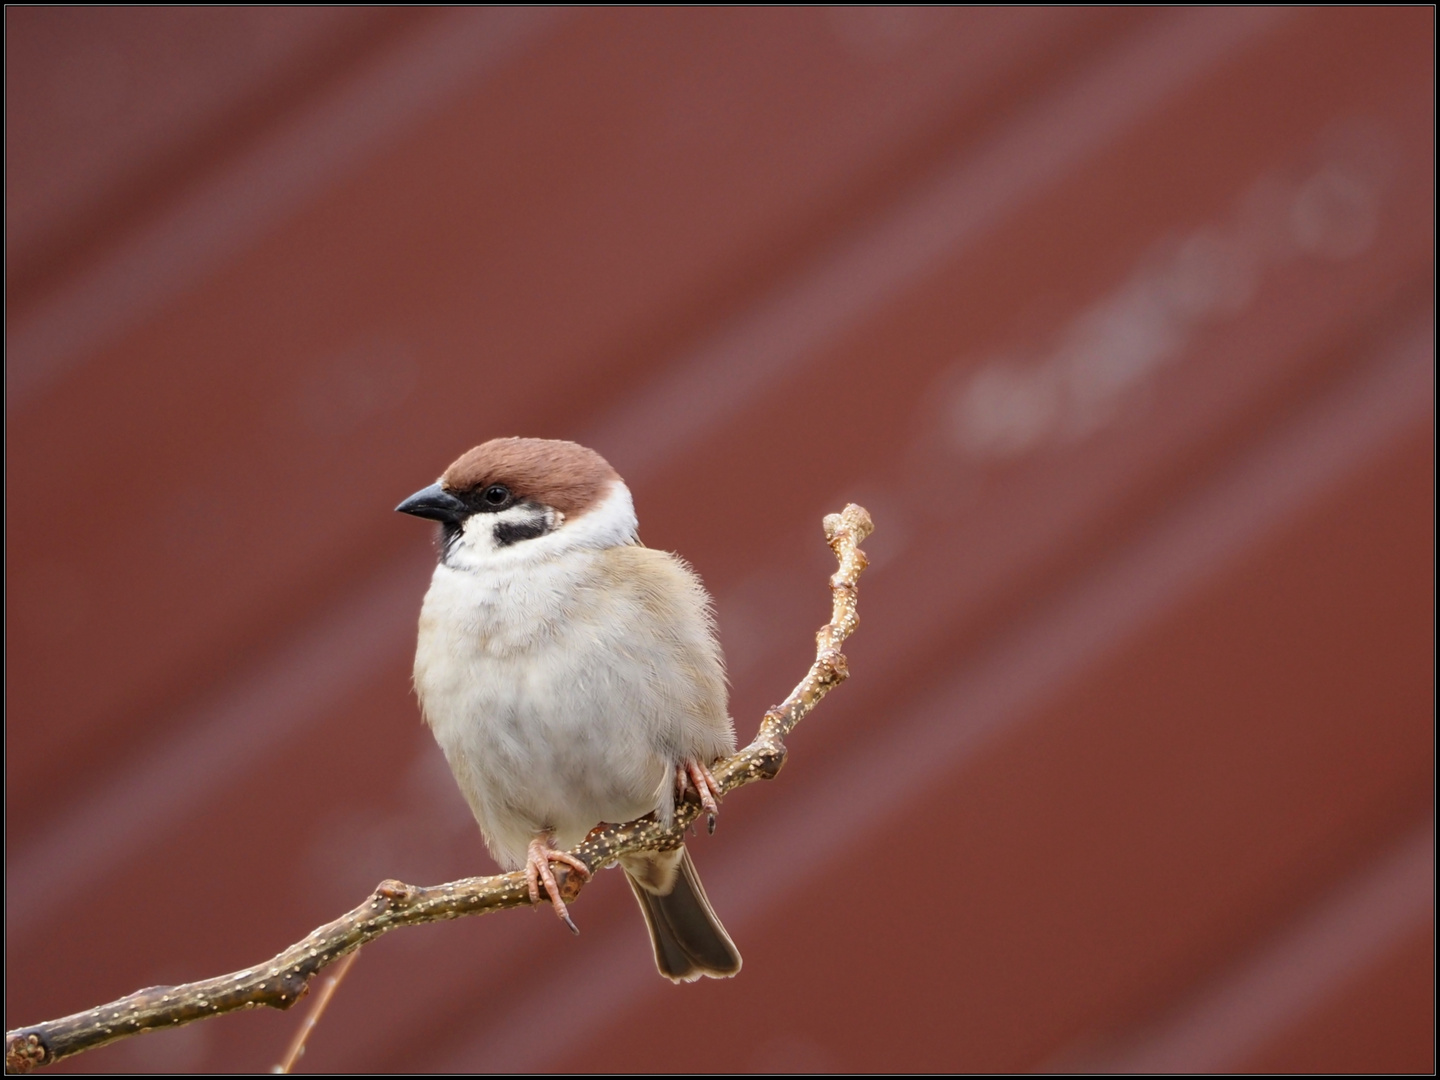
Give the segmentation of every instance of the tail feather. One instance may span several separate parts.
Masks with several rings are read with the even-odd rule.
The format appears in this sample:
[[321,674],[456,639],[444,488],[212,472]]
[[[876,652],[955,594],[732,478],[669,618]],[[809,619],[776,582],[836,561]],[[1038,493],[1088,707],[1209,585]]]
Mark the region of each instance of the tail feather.
[[675,982],[689,982],[704,976],[729,977],[739,972],[742,962],[739,952],[712,909],[688,852],[683,846],[676,851],[622,860],[626,875],[647,922],[659,973]]

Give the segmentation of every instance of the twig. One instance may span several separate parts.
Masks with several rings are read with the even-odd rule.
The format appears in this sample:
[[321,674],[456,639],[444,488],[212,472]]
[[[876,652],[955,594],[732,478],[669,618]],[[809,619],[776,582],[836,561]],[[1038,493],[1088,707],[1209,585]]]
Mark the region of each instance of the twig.
[[[518,871],[425,887],[386,879],[363,903],[263,964],[219,977],[178,986],[151,987],[83,1012],[6,1033],[6,1073],[24,1072],[141,1032],[173,1027],[229,1012],[263,1006],[288,1009],[307,992],[309,980],[320,970],[354,953],[361,945],[393,929],[530,904],[524,873]],[[712,768],[721,794],[778,774],[786,757],[784,738],[848,672],[840,646],[857,626],[857,580],[867,561],[859,545],[874,529],[868,511],[851,503],[842,513],[824,517],[825,536],[840,565],[831,579],[832,618],[818,633],[816,658],[807,674],[783,702],[766,712],[754,741]],[[640,851],[669,850],[681,844],[687,827],[702,812],[699,802],[688,799],[677,808],[669,827],[649,817],[625,824],[597,826],[572,852],[594,872],[615,862],[620,856]],[[579,893],[582,882],[577,874],[561,876],[561,890],[568,902]]]
[[308,1037],[323,1014],[339,985],[361,952],[357,947],[338,964],[333,974],[327,976],[308,1013],[295,1035],[281,1063],[271,1071],[277,1074],[289,1074],[305,1050]]

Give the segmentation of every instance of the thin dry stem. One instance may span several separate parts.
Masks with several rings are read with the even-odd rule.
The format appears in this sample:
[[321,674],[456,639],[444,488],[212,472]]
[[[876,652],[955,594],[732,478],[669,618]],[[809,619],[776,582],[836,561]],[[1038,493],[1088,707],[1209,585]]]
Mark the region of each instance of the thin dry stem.
[[[396,928],[479,914],[531,904],[523,871],[466,879],[435,886],[413,886],[393,880],[383,881],[363,903],[262,964],[223,976],[179,986],[154,986],[81,1013],[6,1032],[6,1073],[23,1072],[126,1037],[258,1006],[288,1009],[307,993],[310,979],[323,968],[354,953],[361,945]],[[816,658],[807,674],[783,702],[767,711],[753,742],[712,767],[719,795],[778,773],[787,755],[783,739],[848,672],[840,646],[857,626],[857,581],[867,562],[858,545],[874,530],[868,511],[852,503],[841,512],[824,517],[825,536],[840,565],[830,580],[833,617],[817,634]],[[697,799],[685,799],[667,827],[650,817],[621,825],[600,825],[570,853],[590,868],[592,873],[631,853],[671,849],[681,844],[689,824],[704,810]],[[584,881],[561,866],[556,872],[564,900],[574,900]]]
[[338,987],[360,954],[358,947],[336,966],[334,973],[326,977],[314,1002],[295,1035],[282,1060],[272,1071],[278,1074],[289,1074],[304,1052],[308,1037],[324,1013]]

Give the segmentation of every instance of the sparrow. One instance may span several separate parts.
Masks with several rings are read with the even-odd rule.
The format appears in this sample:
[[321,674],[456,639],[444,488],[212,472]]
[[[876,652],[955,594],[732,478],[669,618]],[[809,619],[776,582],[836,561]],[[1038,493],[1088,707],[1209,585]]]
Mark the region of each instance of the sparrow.
[[[436,482],[399,503],[397,511],[439,522],[438,561],[420,613],[413,681],[422,710],[495,859],[507,870],[524,868],[532,904],[542,885],[557,916],[576,932],[551,866],[558,863],[587,879],[591,869],[567,852],[600,823],[624,823],[653,813],[663,824],[692,787],[714,826],[719,791],[708,766],[736,750],[724,668],[709,596],[691,568],[677,556],[642,546],[630,490],[603,456],[574,442],[502,437],[473,448],[453,462]],[[690,856],[683,845],[674,850],[624,856],[619,860],[646,920],[659,973],[677,983],[737,974],[742,958],[709,903]]]

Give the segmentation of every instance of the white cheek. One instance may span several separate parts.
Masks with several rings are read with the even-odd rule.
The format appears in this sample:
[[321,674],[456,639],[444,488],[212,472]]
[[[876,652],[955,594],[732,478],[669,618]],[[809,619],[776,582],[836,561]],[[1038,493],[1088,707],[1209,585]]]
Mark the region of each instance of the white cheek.
[[494,526],[501,515],[484,513],[471,515],[462,525],[461,536],[455,547],[474,555],[481,555],[494,552],[498,548],[494,534]]
[[550,529],[554,529],[564,517],[550,508],[538,508],[533,505],[516,505],[502,512],[473,514],[461,525],[461,535],[452,546],[445,560],[448,565],[460,569],[474,568],[480,564],[512,558],[520,554],[519,549],[535,543],[535,539],[502,544],[496,537],[496,530],[501,524],[530,525],[543,518]]

